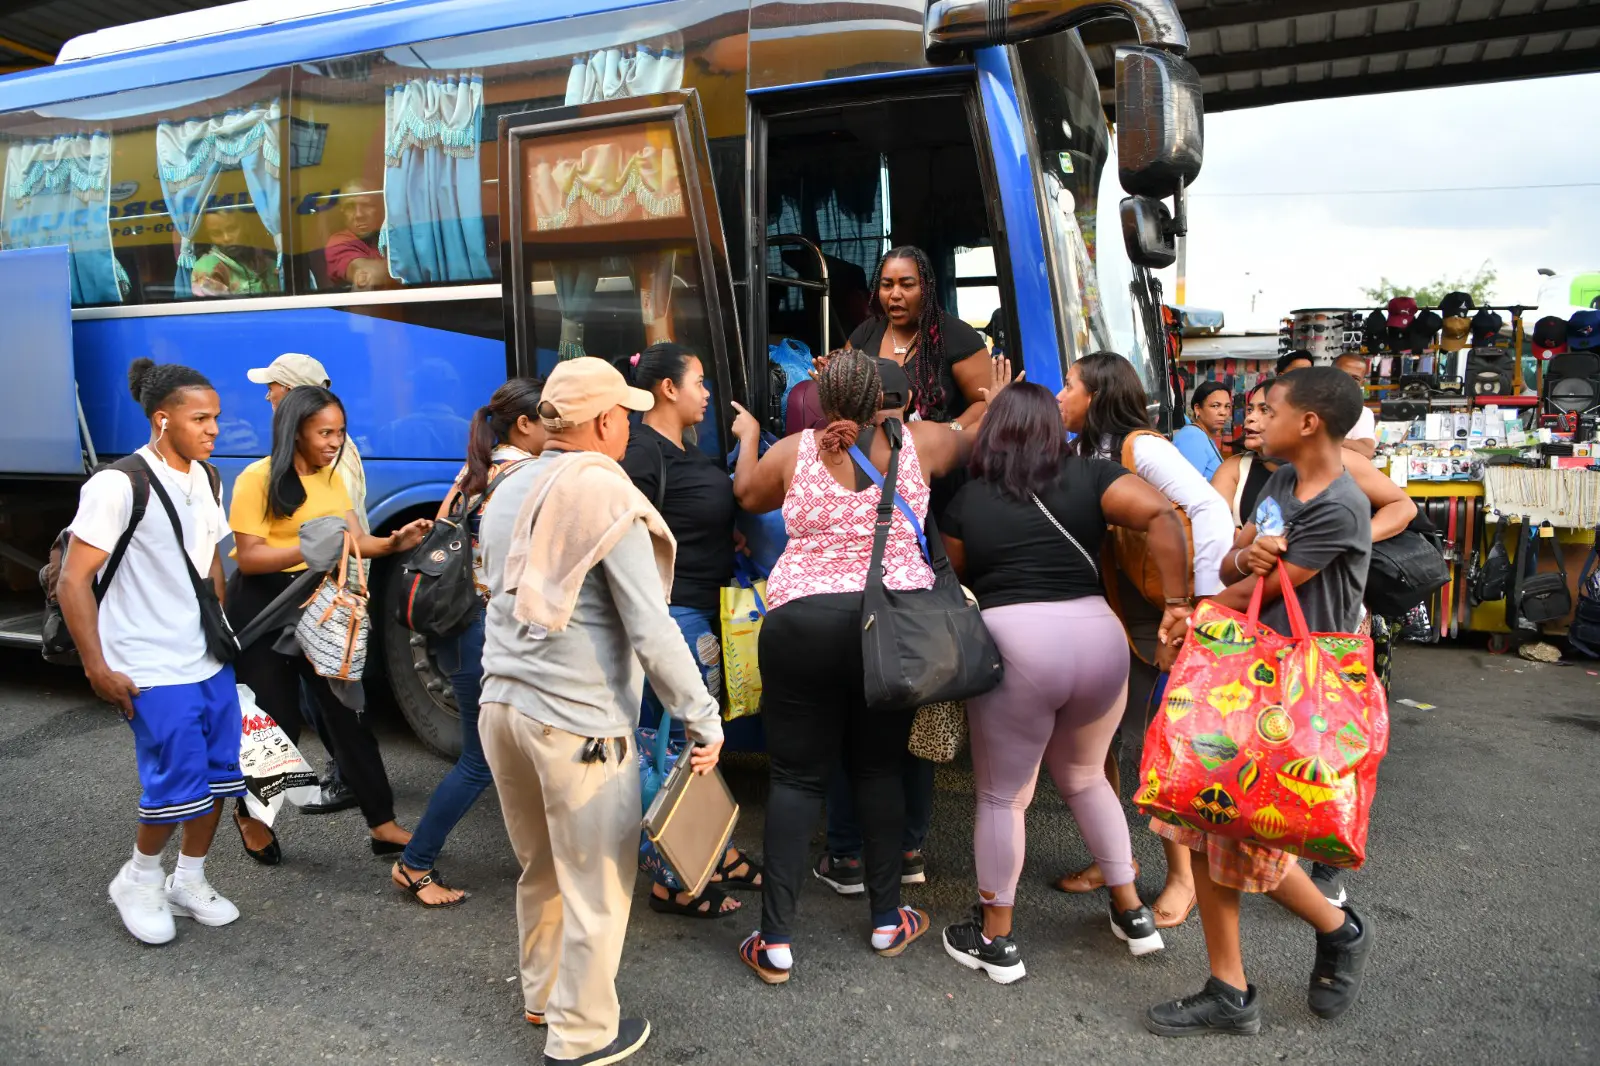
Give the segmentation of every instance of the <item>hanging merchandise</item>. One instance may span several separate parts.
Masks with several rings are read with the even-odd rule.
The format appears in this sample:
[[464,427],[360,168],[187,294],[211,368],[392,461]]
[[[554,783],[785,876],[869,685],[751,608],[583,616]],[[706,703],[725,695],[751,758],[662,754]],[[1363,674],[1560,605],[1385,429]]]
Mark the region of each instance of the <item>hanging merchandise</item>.
[[1387,750],[1389,727],[1385,690],[1376,682],[1372,640],[1348,634],[1310,634],[1291,582],[1280,568],[1280,579],[1292,633],[1285,637],[1259,624],[1264,582],[1258,582],[1246,615],[1204,599],[1194,613],[1190,636],[1181,647],[1158,713],[1147,734],[1140,775],[1143,786],[1134,800],[1142,810],[1163,821],[1295,853],[1336,866],[1359,868],[1365,860],[1368,822],[1380,762]]

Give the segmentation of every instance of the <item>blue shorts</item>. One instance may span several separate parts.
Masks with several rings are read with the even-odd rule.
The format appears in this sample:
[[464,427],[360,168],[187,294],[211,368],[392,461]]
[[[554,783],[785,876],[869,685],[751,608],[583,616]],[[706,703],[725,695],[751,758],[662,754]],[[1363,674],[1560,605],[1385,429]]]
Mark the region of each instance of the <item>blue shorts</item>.
[[244,795],[245,786],[239,764],[242,722],[233,667],[227,666],[203,682],[145,688],[133,701],[134,715],[129,723],[135,736],[137,763],[142,789],[138,817],[143,824],[171,824],[208,814],[216,797]]

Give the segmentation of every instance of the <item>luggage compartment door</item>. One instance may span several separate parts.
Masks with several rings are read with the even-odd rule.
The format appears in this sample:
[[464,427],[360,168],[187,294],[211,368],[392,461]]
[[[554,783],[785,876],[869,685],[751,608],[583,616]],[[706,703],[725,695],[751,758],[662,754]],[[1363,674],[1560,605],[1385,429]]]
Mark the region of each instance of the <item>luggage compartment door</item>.
[[6,335],[0,342],[0,376],[6,383],[0,391],[0,474],[47,475],[82,475],[85,471],[72,341],[71,296],[68,249],[65,245],[0,251],[0,318]]

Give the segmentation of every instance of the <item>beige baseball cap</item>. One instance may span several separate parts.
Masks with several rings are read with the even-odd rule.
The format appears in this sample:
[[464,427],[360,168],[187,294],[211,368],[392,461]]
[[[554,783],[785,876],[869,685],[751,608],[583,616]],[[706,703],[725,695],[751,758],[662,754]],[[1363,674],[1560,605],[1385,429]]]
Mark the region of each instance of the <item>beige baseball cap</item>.
[[284,353],[273,360],[268,367],[248,370],[247,379],[256,384],[278,384],[290,388],[309,386],[327,387],[330,383],[329,376],[321,362],[307,355],[298,353]]
[[539,412],[544,427],[549,430],[562,430],[582,425],[618,405],[640,412],[651,410],[655,400],[650,392],[630,386],[618,370],[600,358],[586,356],[560,362],[548,377],[542,391]]

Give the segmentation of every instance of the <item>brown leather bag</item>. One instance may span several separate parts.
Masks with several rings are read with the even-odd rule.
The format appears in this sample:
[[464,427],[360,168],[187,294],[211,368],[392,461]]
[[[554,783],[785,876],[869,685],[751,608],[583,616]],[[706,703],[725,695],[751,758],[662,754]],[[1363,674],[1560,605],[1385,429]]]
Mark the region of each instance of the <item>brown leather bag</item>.
[[[1165,609],[1165,595],[1158,570],[1149,554],[1146,534],[1110,524],[1102,549],[1102,570],[1107,600],[1120,617],[1123,613],[1119,600],[1116,572],[1121,571],[1146,601],[1159,609]],[[1186,594],[1193,596],[1193,576],[1194,548],[1192,526],[1183,509],[1174,505],[1184,528],[1186,541]],[[1120,463],[1128,472],[1135,472],[1133,442],[1141,435],[1161,436],[1152,430],[1136,430],[1126,435],[1121,448]]]

